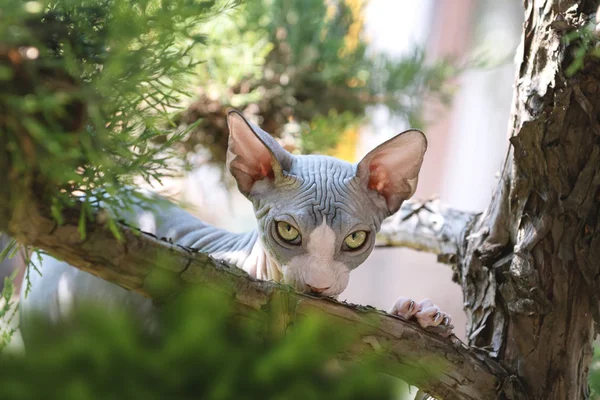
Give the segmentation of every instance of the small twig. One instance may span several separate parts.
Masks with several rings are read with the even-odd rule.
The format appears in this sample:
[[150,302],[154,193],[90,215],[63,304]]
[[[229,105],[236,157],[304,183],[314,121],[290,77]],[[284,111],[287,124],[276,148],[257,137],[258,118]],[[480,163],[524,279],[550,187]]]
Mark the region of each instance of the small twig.
[[442,256],[441,260],[455,261],[461,235],[469,222],[476,214],[451,209],[443,206],[438,199],[421,202],[405,202],[397,213],[384,222],[377,237],[376,247],[405,247],[436,254]]

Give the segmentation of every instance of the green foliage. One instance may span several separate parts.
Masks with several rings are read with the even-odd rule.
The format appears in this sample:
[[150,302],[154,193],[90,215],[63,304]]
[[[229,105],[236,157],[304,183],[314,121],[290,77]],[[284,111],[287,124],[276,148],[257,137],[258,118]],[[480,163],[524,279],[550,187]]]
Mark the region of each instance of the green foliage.
[[[427,66],[420,50],[404,60],[392,60],[382,55],[368,54],[362,35],[362,2],[358,0],[327,2],[320,0],[249,0],[233,10],[236,0],[195,0],[176,2],[165,0],[54,0],[28,1],[0,0],[0,115],[0,139],[7,144],[12,176],[20,176],[24,186],[43,182],[45,187],[59,188],[45,199],[54,218],[62,224],[65,206],[79,206],[78,224],[83,238],[94,207],[101,203],[116,214],[135,196],[126,195],[138,177],[150,183],[181,170],[182,165],[173,155],[179,149],[179,160],[206,146],[216,161],[224,161],[227,138],[224,110],[231,106],[250,110],[255,107],[265,129],[279,136],[290,121],[303,126],[296,138],[305,152],[323,152],[335,146],[344,130],[358,126],[364,119],[367,106],[384,103],[395,112],[406,116],[417,126],[422,124],[419,113],[423,95],[448,97],[442,82],[456,71],[445,62]],[[201,98],[183,112],[181,102],[190,98],[192,85],[200,85]]]
[[[200,25],[237,2],[224,0],[194,0],[177,2],[166,0],[141,0],[133,3],[127,0],[52,0],[30,1],[0,0],[0,152],[0,157],[8,157],[11,170],[1,172],[10,175],[12,193],[35,192],[58,223],[63,223],[66,216],[62,214],[67,207],[79,207],[79,214],[75,216],[83,240],[86,236],[87,224],[94,215],[93,210],[100,202],[111,211],[106,223],[118,239],[120,234],[113,217],[130,203],[137,200],[137,193],[130,190],[136,177],[148,181],[157,180],[173,171],[171,146],[188,132],[176,127],[171,118],[185,92],[185,76],[192,73],[197,62],[189,54],[196,45],[202,46],[205,38],[199,31]],[[12,285],[7,283],[2,293],[5,320],[10,317]],[[2,332],[2,346],[11,332]],[[18,247],[8,245],[7,253]]]
[[[174,2],[166,0],[143,0],[132,3],[126,0],[58,0],[18,2],[11,0],[0,0],[0,87],[0,112],[4,118],[0,121],[0,140],[7,143],[12,169],[11,174],[22,176],[24,184],[41,181],[60,189],[47,200],[56,219],[61,222],[63,207],[84,200],[80,225],[82,234],[91,215],[85,204],[92,205],[103,201],[106,207],[117,209],[124,205],[113,199],[131,197],[122,195],[137,176],[147,181],[160,180],[172,167],[167,162],[172,144],[187,133],[175,128],[170,115],[186,92],[181,88],[185,75],[192,72],[195,62],[189,55],[190,51],[205,39],[197,31],[200,25],[230,4],[224,1],[205,0]],[[162,137],[160,145],[151,139]]]
[[594,21],[589,21],[577,29],[567,33],[564,37],[563,40],[566,45],[570,47],[572,60],[565,72],[566,76],[570,77],[574,75],[584,67],[584,63],[587,57],[600,57],[600,47],[598,47],[598,32],[596,28],[598,24]]
[[590,398],[594,400],[600,399],[600,347],[596,346],[594,348],[594,353],[592,362],[590,368],[589,377],[589,381],[591,392]]
[[[6,276],[0,287],[2,288],[0,295],[0,353],[10,342],[15,330],[13,323],[12,325],[17,310],[17,306],[13,300],[13,296],[15,292],[14,280],[18,272],[16,269],[10,276]],[[17,254],[19,247],[16,241],[11,239],[8,242],[4,248],[0,248],[0,267],[2,266],[2,262],[11,258]],[[2,237],[0,237],[0,246],[2,243]]]
[[304,151],[311,153],[317,153],[335,146],[338,142],[340,133],[358,124],[357,117],[348,110],[340,115],[332,108],[326,116],[316,115],[312,120],[310,124],[304,123],[301,136]]
[[145,334],[132,319],[123,314],[92,309],[78,312],[75,324],[48,327],[40,320],[27,331],[34,334],[28,340],[28,356],[13,353],[0,356],[0,398],[13,400],[42,398],[47,399],[220,399],[387,399],[398,398],[398,387],[389,377],[373,371],[374,358],[357,364],[343,364],[343,368],[336,367],[335,356],[349,348],[356,339],[327,321],[312,317],[306,318],[288,328],[286,335],[280,337],[269,334],[268,320],[259,310],[245,319],[233,317],[227,298],[219,294],[204,291],[187,293],[163,310],[159,318],[160,333],[153,335]]
[[5,277],[4,280],[2,290],[0,296],[0,354],[3,350],[9,344],[16,330],[16,329],[12,323],[16,315],[17,307],[12,298],[15,290],[15,287],[13,283],[15,277],[18,271],[16,269],[10,277]]
[[[325,152],[338,142],[342,133],[364,121],[367,107],[379,104],[386,104],[395,115],[407,118],[416,128],[423,125],[421,111],[424,98],[449,100],[450,92],[445,81],[458,72],[448,60],[427,64],[422,50],[416,50],[404,59],[393,59],[385,55],[367,52],[367,43],[362,34],[364,0],[331,1],[315,0],[248,0],[233,11],[221,15],[204,26],[205,33],[211,32],[208,48],[198,48],[199,57],[208,60],[196,67],[200,95],[181,116],[180,121],[186,123],[201,120],[198,126],[182,143],[181,150],[192,151],[200,147],[209,147],[213,162],[224,162],[228,134],[223,119],[228,107],[244,109],[247,114],[254,115],[264,129],[277,136],[283,135],[290,123],[310,126],[312,131],[309,136],[297,135],[299,150],[303,152]],[[328,127],[313,120],[329,118],[334,126]],[[327,140],[313,140],[321,136],[328,136]]]

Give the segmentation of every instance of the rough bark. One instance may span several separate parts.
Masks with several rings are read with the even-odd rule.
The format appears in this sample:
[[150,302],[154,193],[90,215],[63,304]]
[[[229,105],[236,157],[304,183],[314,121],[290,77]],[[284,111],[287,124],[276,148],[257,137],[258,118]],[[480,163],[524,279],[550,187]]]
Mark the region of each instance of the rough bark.
[[489,352],[522,379],[525,396],[531,399],[583,399],[588,397],[588,370],[592,354],[592,343],[598,318],[598,279],[600,267],[600,216],[599,212],[600,158],[598,117],[600,109],[599,83],[600,75],[597,61],[588,60],[582,70],[570,78],[564,71],[572,60],[563,38],[566,30],[573,30],[589,19],[597,6],[596,1],[547,1],[525,1],[525,22],[510,124],[510,147],[499,185],[486,212],[472,222],[466,231],[459,259],[458,277],[463,289],[468,322],[467,331],[470,345]]
[[469,349],[456,338],[443,339],[433,331],[425,331],[416,325],[373,308],[341,303],[331,299],[318,298],[295,292],[280,284],[253,279],[240,269],[212,259],[206,255],[161,240],[122,224],[123,239],[119,242],[110,230],[102,224],[100,216],[89,228],[85,240],[81,239],[77,224],[77,210],[65,212],[65,223],[60,226],[40,211],[33,199],[22,195],[8,222],[0,220],[0,229],[5,229],[22,243],[43,249],[85,271],[161,302],[190,286],[211,287],[227,293],[233,300],[239,316],[249,316],[251,310],[272,309],[274,329],[281,329],[280,324],[289,324],[295,319],[311,314],[324,315],[347,331],[356,333],[360,340],[352,350],[341,355],[346,360],[360,359],[365,353],[383,350],[385,355],[380,365],[381,370],[404,379],[408,382],[444,399],[493,399],[496,395],[496,388],[512,383],[509,375],[500,364],[480,352]]

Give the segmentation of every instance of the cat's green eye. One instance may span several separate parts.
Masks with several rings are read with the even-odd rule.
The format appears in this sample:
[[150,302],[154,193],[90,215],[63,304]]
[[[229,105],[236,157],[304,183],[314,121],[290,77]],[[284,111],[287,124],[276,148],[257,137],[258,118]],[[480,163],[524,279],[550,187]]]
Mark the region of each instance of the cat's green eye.
[[347,236],[344,241],[345,244],[349,249],[354,250],[359,248],[365,243],[367,236],[367,232],[365,231],[359,230],[361,231],[356,231]]
[[280,220],[277,224],[277,231],[279,235],[284,241],[291,242],[297,242],[300,237],[299,231],[289,223]]

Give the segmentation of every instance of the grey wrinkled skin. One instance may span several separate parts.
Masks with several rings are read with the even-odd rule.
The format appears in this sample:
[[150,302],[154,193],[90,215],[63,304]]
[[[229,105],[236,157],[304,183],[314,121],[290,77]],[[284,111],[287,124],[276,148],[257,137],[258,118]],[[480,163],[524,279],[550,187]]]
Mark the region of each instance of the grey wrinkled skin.
[[[307,290],[306,285],[316,288],[328,288],[321,293],[325,295],[338,295],[347,285],[349,272],[364,262],[374,247],[375,235],[379,229],[382,221],[388,214],[385,202],[380,196],[362,189],[356,177],[356,166],[332,157],[314,156],[294,156],[286,179],[279,183],[272,183],[261,185],[250,193],[250,197],[254,205],[259,234],[264,248],[281,268],[285,282],[293,285],[299,290]],[[310,235],[324,222],[335,235],[332,256],[322,260],[308,255]],[[290,245],[278,238],[276,230],[276,221],[284,221],[291,224],[299,230],[303,240],[300,245]],[[357,250],[344,250],[343,241],[348,235],[357,230],[363,230],[368,232],[366,244]],[[344,200],[352,198],[352,202]]]
[[[240,267],[255,278],[287,282],[298,290],[332,296],[340,294],[347,286],[350,272],[364,262],[373,249],[376,234],[383,219],[397,211],[403,201],[414,193],[420,168],[427,145],[424,135],[418,131],[408,131],[389,140],[372,151],[356,165],[330,157],[314,155],[293,155],[286,151],[268,134],[246,120],[238,112],[231,112],[228,119],[230,132],[227,164],[241,191],[253,204],[258,227],[257,231],[235,234],[208,225],[174,205],[158,204],[153,210],[133,209],[126,217],[127,222],[159,237],[169,238],[173,243],[194,248]],[[88,301],[100,303],[109,308],[129,308],[144,321],[151,321],[152,306],[149,300],[77,269],[51,257],[44,257],[40,266],[42,277],[32,272],[32,288],[28,296],[21,295],[21,330],[27,331],[27,320],[32,312],[40,312],[56,322],[67,317],[74,308]],[[284,241],[277,231],[277,222],[284,222],[299,230],[299,240],[295,243]],[[346,237],[356,231],[367,231],[365,244],[354,250],[343,244]]]

